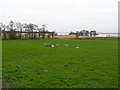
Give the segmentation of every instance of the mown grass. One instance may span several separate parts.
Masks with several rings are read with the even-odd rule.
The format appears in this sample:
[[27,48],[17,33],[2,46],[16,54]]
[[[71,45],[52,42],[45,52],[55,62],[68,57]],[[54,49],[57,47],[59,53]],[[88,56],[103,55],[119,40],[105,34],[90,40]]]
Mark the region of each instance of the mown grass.
[[[2,87],[2,40],[0,40],[0,90]],[[1,37],[0,36],[0,38],[1,38]]]
[[[86,40],[79,39],[81,40],[69,39],[46,39],[42,40],[3,40],[3,47],[2,45],[3,53],[3,61],[2,65],[3,69],[3,87],[16,88],[117,88],[118,86],[118,44],[117,40],[105,40],[95,39],[91,40],[85,39]],[[59,47],[53,47],[55,48],[43,46],[45,45],[43,44],[51,44],[51,43],[55,44],[59,44]],[[64,44],[69,44],[69,46],[65,48]],[[74,47],[78,46],[81,48],[76,48]]]

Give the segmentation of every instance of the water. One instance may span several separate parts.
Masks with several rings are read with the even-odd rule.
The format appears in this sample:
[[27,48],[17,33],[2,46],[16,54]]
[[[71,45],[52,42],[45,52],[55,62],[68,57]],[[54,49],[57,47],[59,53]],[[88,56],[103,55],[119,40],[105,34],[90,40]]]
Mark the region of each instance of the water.
[[[95,37],[116,37],[120,36],[120,33],[118,36],[118,33],[98,33],[100,34]],[[69,35],[70,32],[57,32],[58,35]]]
[[116,37],[120,36],[120,33],[119,35],[116,33],[110,33],[106,34],[100,34],[95,37]]

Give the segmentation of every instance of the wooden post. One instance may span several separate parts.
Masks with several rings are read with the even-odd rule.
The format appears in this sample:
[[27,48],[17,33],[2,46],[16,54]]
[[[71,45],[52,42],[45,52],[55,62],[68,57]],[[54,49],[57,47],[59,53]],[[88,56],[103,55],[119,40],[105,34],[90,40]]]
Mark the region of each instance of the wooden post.
[[43,39],[45,39],[45,31],[43,31],[42,36]]
[[52,40],[54,37],[54,32],[52,32]]
[[77,40],[79,37],[79,32],[77,30],[76,35]]
[[27,33],[25,33],[25,39],[27,39]]
[[43,32],[42,36],[43,40],[45,38],[45,34]]
[[50,39],[50,35],[48,34],[47,38],[48,36],[48,39]]
[[0,41],[2,38],[2,29],[0,27]]
[[13,36],[14,41],[16,38],[16,31],[14,29]]
[[19,33],[19,39],[21,39],[22,32],[20,30]]
[[18,31],[18,39],[22,39],[20,37],[20,31]]
[[30,39],[30,32],[28,32],[28,39]]
[[3,39],[6,40],[6,32],[7,31],[3,30]]
[[32,29],[32,39],[34,39],[34,33]]
[[40,30],[39,32],[39,40],[40,38]]
[[36,39],[36,33],[34,31],[34,39]]

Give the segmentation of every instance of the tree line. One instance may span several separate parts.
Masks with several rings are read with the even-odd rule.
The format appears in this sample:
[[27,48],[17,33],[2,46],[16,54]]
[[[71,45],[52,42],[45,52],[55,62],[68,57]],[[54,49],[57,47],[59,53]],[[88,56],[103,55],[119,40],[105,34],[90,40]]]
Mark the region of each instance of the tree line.
[[79,36],[94,36],[94,38],[97,34],[98,35],[96,31],[95,30],[91,31],[85,30],[80,30],[82,31],[70,32],[69,35],[76,35],[76,38],[79,38]]
[[[46,29],[47,27],[46,25],[42,25],[40,28],[38,25],[32,23],[26,24],[28,23],[23,24],[19,22],[16,22],[16,23],[11,20],[8,25],[3,25],[5,24],[0,23],[0,33],[2,32],[2,34],[0,34],[2,38],[2,39],[6,39],[4,40],[8,39],[12,40],[17,39],[38,39],[43,38],[41,39],[48,38],[54,38],[55,34],[56,35],[58,34],[53,31],[51,32]],[[94,36],[98,35],[96,31],[94,30],[90,31],[86,30],[81,30],[83,31],[70,32],[69,35],[76,35],[76,38],[79,38],[79,36]]]
[[55,32],[53,31],[51,32],[47,30],[46,29],[47,26],[46,25],[42,25],[40,28],[38,25],[31,23],[27,24],[23,24],[19,22],[15,23],[11,20],[8,25],[3,25],[5,24],[0,23],[0,32],[2,32],[1,36],[3,40],[4,39],[12,39],[10,40],[19,39],[35,39],[40,38],[38,39],[43,38],[43,39],[46,38],[54,38]]

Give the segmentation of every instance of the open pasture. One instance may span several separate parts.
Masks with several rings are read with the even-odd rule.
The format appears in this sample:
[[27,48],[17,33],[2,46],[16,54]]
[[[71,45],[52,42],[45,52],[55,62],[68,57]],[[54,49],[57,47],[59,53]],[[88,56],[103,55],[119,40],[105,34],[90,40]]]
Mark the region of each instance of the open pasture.
[[112,39],[107,40],[99,39],[68,39],[44,39],[40,40],[3,40],[2,44],[3,54],[2,59],[3,59],[2,63],[3,77],[3,87],[14,88],[117,88],[118,86],[118,44],[117,40]]

